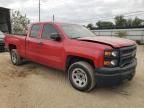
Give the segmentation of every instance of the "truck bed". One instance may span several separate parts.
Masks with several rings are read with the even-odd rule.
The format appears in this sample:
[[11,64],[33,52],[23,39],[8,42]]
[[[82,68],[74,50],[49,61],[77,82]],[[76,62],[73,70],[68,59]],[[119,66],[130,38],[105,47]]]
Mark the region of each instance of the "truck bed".
[[[5,35],[5,46],[7,49],[9,45],[10,46],[12,44],[17,46],[19,48],[17,48],[22,57],[25,57],[26,53],[25,48],[26,50],[26,36],[22,35],[6,34]],[[9,48],[8,50],[10,50]]]

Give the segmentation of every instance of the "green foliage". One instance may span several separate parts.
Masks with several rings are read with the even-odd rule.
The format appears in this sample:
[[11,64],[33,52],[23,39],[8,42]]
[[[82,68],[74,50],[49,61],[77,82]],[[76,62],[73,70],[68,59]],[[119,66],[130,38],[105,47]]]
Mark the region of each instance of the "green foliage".
[[125,17],[121,15],[120,16],[116,16],[115,19],[115,25],[118,27],[126,27],[127,20],[123,18]]
[[132,27],[133,25],[133,20],[131,19],[127,19],[126,26],[128,27]]
[[132,23],[133,26],[141,26],[143,21],[143,20],[137,17],[136,16]]
[[144,25],[144,20],[141,19],[137,17],[133,18],[135,19],[129,18],[130,19],[125,19],[123,15],[119,15],[121,16],[116,16],[114,20],[115,22],[115,24],[111,23],[113,22],[107,21],[100,21],[96,22],[96,26],[101,29],[106,28],[121,27],[138,27]]
[[114,25],[112,22],[104,21],[98,21],[96,24],[98,28],[112,28]]
[[91,30],[93,27],[93,23],[92,25],[91,23],[87,25],[87,28]]
[[30,21],[26,16],[25,14],[24,16],[19,12],[21,11],[14,11],[12,14],[11,18],[12,28],[12,33],[26,33],[27,31],[28,25],[30,22]]
[[120,31],[116,33],[118,35],[116,36],[122,38],[127,36],[127,32],[125,31]]

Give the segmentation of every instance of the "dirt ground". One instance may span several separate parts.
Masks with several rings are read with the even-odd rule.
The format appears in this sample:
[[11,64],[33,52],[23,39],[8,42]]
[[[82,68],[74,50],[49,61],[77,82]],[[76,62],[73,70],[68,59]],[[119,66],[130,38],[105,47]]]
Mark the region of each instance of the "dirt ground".
[[130,82],[126,82],[118,86],[113,87],[101,88],[96,88],[91,92],[88,93],[80,92],[72,88],[67,78],[67,75],[63,72],[61,72],[57,70],[51,69],[41,65],[33,63],[26,63],[21,66],[15,66],[11,64],[10,58],[8,53],[0,53],[0,108],[144,108],[144,46],[138,46],[138,51],[137,55],[138,61],[138,65],[136,75],[134,79]]

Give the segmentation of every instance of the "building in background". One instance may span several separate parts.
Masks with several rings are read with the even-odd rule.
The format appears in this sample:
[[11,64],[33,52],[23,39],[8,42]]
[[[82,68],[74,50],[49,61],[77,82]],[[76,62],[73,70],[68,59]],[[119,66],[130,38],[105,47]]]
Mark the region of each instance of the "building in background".
[[98,36],[109,36],[114,37],[112,36],[116,37],[120,37],[130,39],[135,41],[139,44],[144,44],[144,28],[131,28],[127,29],[102,29],[92,30],[92,32],[93,32]]
[[0,31],[4,32],[5,33],[11,33],[11,28],[10,15],[10,9],[6,8],[0,7]]

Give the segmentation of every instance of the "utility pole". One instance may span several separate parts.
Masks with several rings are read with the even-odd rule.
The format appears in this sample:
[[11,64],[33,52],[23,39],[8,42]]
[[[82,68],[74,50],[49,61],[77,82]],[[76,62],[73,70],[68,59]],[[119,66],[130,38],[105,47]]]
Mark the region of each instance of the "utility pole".
[[39,1],[39,23],[40,21],[40,0]]
[[53,24],[55,20],[55,18],[54,13],[53,15]]

